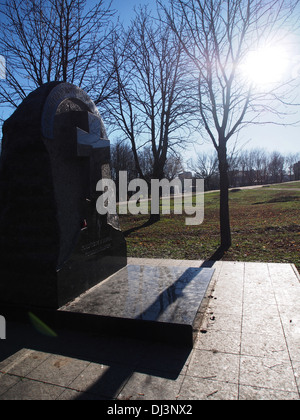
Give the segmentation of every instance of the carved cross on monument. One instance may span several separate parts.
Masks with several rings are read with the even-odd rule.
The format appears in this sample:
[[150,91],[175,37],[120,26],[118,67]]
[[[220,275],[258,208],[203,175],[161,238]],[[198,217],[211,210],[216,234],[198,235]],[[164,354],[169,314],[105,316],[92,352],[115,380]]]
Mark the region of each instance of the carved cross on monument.
[[109,140],[104,139],[100,137],[101,129],[101,120],[96,116],[94,114],[88,113],[88,117],[89,131],[88,133],[85,131],[77,127],[77,152],[78,156],[83,157],[89,157],[94,149],[100,149],[105,148],[110,146]]

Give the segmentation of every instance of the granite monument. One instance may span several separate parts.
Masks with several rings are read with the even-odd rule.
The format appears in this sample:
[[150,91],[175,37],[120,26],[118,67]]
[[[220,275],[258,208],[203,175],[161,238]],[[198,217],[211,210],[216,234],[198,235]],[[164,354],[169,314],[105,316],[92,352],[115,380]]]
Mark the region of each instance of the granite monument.
[[2,153],[0,163],[0,303],[57,309],[127,265],[126,243],[120,228],[117,215],[98,215],[96,208],[96,202],[100,193],[96,193],[96,184],[103,178],[110,178],[110,145],[102,119],[94,103],[85,92],[73,85],[66,83],[54,82],[42,86],[28,96],[3,126]]

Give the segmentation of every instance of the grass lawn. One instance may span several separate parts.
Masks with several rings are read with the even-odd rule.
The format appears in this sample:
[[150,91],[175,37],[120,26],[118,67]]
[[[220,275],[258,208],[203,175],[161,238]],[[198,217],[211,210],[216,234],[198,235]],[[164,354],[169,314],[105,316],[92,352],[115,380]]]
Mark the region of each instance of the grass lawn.
[[[248,190],[238,190],[230,193],[231,222],[232,230],[232,246],[223,259],[229,261],[253,261],[287,263],[294,263],[300,272],[300,182],[293,184],[293,188],[299,188],[299,191],[285,189],[281,191],[264,188]],[[170,215],[161,217],[161,221],[151,226],[133,231],[127,236],[128,256],[146,258],[197,259],[203,260],[211,257],[219,246],[219,192],[205,193],[205,219],[203,224],[199,226],[185,226],[185,215]],[[148,220],[148,216],[142,215],[121,215],[120,220],[123,231],[139,227]]]
[[277,184],[269,185],[270,188],[274,188],[287,189],[291,188],[293,189],[295,188],[300,189],[300,181],[293,181],[295,182],[290,182],[281,184]]

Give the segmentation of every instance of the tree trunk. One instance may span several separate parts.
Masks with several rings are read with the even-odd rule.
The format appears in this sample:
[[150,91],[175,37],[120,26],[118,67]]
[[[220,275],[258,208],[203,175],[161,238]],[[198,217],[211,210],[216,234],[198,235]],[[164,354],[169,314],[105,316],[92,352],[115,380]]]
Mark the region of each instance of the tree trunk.
[[[161,167],[158,162],[155,162],[154,164],[153,171],[153,175],[152,173],[153,179],[157,179],[160,181],[164,178],[164,174],[162,170],[161,171]],[[160,221],[161,220],[161,216],[159,212],[159,214],[154,214],[150,213],[149,224],[153,224]],[[160,187],[159,192],[159,198],[160,200],[162,196],[162,192]],[[152,193],[153,193],[151,189],[151,184],[150,182],[151,199],[152,197]]]
[[228,250],[231,246],[231,233],[230,222],[229,199],[229,184],[228,167],[227,156],[226,145],[224,146],[220,146],[218,152],[219,163],[220,181],[220,222],[221,244],[221,248],[224,250]]
[[150,214],[149,221],[148,219],[148,224],[151,225],[156,223],[160,221],[161,219],[161,218],[160,214]]

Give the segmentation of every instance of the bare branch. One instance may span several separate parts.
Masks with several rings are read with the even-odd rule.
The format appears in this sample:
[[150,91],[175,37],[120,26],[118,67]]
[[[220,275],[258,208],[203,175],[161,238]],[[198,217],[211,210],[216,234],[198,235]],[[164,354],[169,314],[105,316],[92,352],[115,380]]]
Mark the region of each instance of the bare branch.
[[115,97],[108,101],[107,106],[111,116],[119,127],[127,136],[131,142],[138,171],[144,179],[149,176],[148,165],[146,175],[139,160],[143,154],[137,152],[144,148],[151,152],[151,158],[153,162],[151,176],[162,179],[169,150],[178,146],[180,136],[180,143],[184,144],[184,138],[181,136],[185,127],[187,133],[190,114],[191,94],[191,86],[186,82],[188,65],[181,44],[168,26],[151,17],[147,10],[143,8],[136,13],[136,17],[128,31],[123,30],[123,36],[118,39],[114,51],[116,92]]
[[7,0],[1,12],[3,16],[1,27],[0,51],[5,53],[9,70],[7,74],[7,80],[0,85],[0,103],[17,106],[24,97],[35,88],[51,81],[63,81],[73,83],[87,90],[98,103],[107,95],[111,87],[111,70],[107,52],[111,41],[111,35],[114,29],[110,22],[114,13],[111,9],[111,2],[99,1],[91,8],[87,9],[87,0]]

